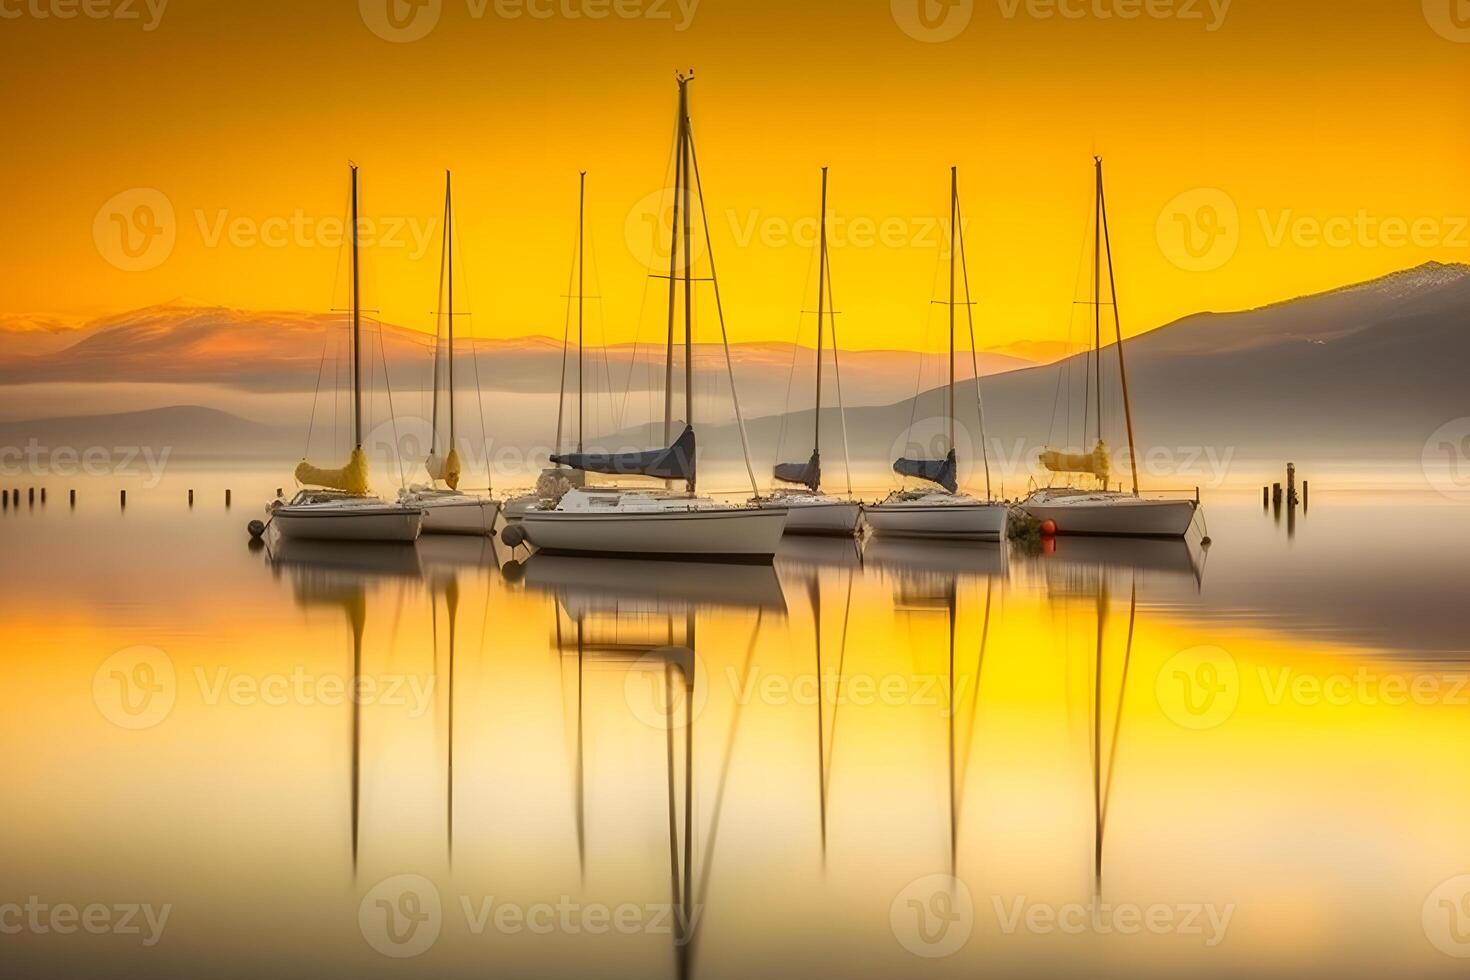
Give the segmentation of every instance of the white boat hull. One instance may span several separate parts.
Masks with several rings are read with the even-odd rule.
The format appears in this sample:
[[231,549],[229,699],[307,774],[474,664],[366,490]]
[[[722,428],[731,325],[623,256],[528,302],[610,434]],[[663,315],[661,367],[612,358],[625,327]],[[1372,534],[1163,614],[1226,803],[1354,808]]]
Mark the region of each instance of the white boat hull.
[[474,497],[435,501],[427,499],[414,503],[424,509],[422,532],[428,534],[463,535],[486,536],[492,534],[500,508],[500,502]]
[[675,557],[714,557],[732,559],[770,559],[778,548],[788,518],[785,510],[754,508],[735,508],[656,512],[603,514],[553,511],[527,512],[519,522],[529,542],[540,550],[555,554]]
[[283,538],[297,540],[403,542],[417,541],[422,529],[423,515],[421,511],[397,507],[366,508],[288,507],[278,508],[272,516],[272,525]]
[[1183,537],[1189,530],[1196,512],[1196,503],[1190,500],[1150,500],[1123,494],[1110,494],[1094,500],[1079,499],[1071,501],[1028,500],[1022,506],[1027,514],[1038,521],[1053,521],[1058,534],[1145,537]]
[[797,500],[777,499],[762,506],[787,510],[788,516],[784,532],[789,535],[854,536],[858,533],[863,511],[861,504],[853,501],[835,500],[804,502]]
[[1009,507],[1004,503],[973,502],[925,504],[918,502],[902,502],[864,507],[864,514],[869,525],[877,535],[926,539],[999,541],[1004,539],[1009,519]]

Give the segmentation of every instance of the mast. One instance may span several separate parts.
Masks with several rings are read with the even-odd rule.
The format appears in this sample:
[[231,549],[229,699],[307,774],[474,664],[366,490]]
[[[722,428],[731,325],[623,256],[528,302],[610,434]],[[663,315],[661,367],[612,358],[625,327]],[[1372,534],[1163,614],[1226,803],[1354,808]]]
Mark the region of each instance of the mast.
[[823,369],[823,333],[824,329],[827,267],[827,216],[828,168],[824,166],[822,170],[822,191],[821,196],[818,295],[817,363],[814,420],[814,457],[820,454],[820,441]]
[[679,94],[676,124],[675,171],[673,197],[673,214],[671,224],[669,284],[665,379],[664,445],[671,444],[672,438],[674,336],[677,298],[679,243],[680,198],[679,189],[685,179],[683,153],[686,129],[686,80],[681,74],[678,78]]
[[1139,485],[1130,394],[1127,376],[1120,316],[1107,216],[1102,171],[1102,161],[1100,157],[1096,159],[1097,175],[1098,205],[1107,257],[1110,291],[1114,314],[1118,358],[1133,485],[1133,495],[1139,495]]
[[584,451],[584,295],[585,249],[585,198],[586,170],[580,173],[579,196],[578,249],[577,267],[578,271],[577,293],[578,313],[578,423],[577,450],[579,454]]
[[955,309],[956,297],[956,254],[958,250],[958,196],[957,167],[951,167],[952,179],[951,238],[949,284],[949,382],[947,398],[947,406],[949,414],[948,427],[949,450],[954,453],[956,447],[955,371],[956,341],[955,337],[956,323]]
[[448,450],[452,452],[456,446],[454,366],[454,326],[455,322],[454,295],[453,221],[450,171],[446,170],[446,225],[447,299],[448,305],[447,334],[448,342],[447,359],[449,442]]
[[362,431],[363,413],[361,375],[361,317],[359,231],[359,185],[358,168],[356,164],[351,164],[351,215],[352,223],[351,242],[352,274],[352,339],[353,417],[354,447],[360,450],[363,444]]
[[[694,423],[693,347],[692,343],[693,327],[691,185],[690,170],[691,141],[688,110],[687,77],[680,80],[680,147],[683,182],[682,190],[684,211],[683,220],[684,273],[685,363],[685,425],[692,427]],[[692,494],[695,490],[695,479],[688,480],[688,491]]]
[[1093,304],[1095,327],[1094,363],[1098,442],[1102,440],[1101,344],[1101,277],[1102,245],[1102,181],[1101,158],[1095,156],[1096,168],[1096,200],[1094,266],[1094,300]]

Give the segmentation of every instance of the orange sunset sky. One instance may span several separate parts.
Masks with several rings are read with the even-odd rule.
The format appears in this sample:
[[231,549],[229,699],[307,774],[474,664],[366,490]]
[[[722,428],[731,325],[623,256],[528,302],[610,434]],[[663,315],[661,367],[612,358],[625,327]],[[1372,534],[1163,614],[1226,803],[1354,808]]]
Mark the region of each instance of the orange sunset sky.
[[982,347],[1066,340],[1074,331],[1091,200],[1091,154],[1104,154],[1125,329],[1137,333],[1194,311],[1243,308],[1342,285],[1429,261],[1466,261],[1470,246],[1470,19],[1456,0],[626,0],[89,0],[0,0],[0,73],[8,94],[0,169],[7,233],[0,237],[0,318],[49,316],[78,321],[179,298],[246,309],[326,310],[343,303],[333,223],[344,215],[348,159],[362,166],[364,212],[391,241],[369,251],[368,302],[393,323],[433,329],[444,168],[454,168],[461,257],[475,336],[561,333],[576,218],[577,171],[587,169],[601,338],[652,336],[661,306],[647,279],[648,230],[671,151],[676,69],[694,67],[693,113],[720,274],[735,340],[790,340],[813,294],[805,226],[817,209],[819,167],[831,166],[835,281],[843,347],[937,347],[936,313],[949,165],[959,164]]

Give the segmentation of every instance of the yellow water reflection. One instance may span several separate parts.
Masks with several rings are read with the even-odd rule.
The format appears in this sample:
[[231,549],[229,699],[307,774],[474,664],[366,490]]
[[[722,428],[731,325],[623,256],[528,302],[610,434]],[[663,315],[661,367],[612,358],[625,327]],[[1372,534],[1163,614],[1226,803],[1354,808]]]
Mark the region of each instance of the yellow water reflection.
[[27,927],[0,942],[30,976],[126,971],[189,976],[206,960],[257,972],[332,974],[741,976],[817,969],[852,976],[1095,973],[1453,973],[1467,937],[1454,879],[1470,870],[1462,818],[1470,799],[1465,678],[1453,668],[1417,666],[1344,642],[1189,614],[1208,577],[1201,554],[1164,547],[1065,546],[1040,556],[1000,548],[796,543],[770,568],[535,559],[513,564],[487,542],[449,539],[402,549],[236,548],[105,608],[79,602],[60,582],[19,584],[5,606],[3,737],[10,750],[0,820],[0,901],[170,906],[162,938]]

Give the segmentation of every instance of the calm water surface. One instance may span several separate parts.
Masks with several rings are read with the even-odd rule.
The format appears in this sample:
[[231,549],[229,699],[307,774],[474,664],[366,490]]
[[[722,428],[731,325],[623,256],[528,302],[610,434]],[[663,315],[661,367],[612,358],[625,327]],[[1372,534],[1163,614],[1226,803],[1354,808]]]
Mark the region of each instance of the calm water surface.
[[244,529],[267,489],[238,480],[233,511],[223,509],[221,483],[200,480],[192,511],[175,484],[133,495],[124,513],[111,490],[87,486],[74,510],[57,487],[44,505],[3,514],[0,729],[9,759],[0,781],[0,951],[7,974],[30,976],[785,976],[875,976],[1234,975],[1463,976],[1470,942],[1470,707],[1464,604],[1470,512],[1427,497],[1318,493],[1293,523],[1243,496],[1206,500],[1212,543],[1059,541],[1053,550],[793,541],[771,568],[530,558],[475,540],[424,540],[415,548],[247,547]]

